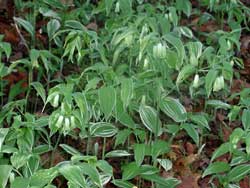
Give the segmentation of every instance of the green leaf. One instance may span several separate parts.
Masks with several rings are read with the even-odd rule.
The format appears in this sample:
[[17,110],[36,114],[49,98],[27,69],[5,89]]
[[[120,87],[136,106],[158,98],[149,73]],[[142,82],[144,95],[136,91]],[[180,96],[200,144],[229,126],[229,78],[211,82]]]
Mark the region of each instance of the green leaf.
[[59,30],[60,26],[61,26],[59,21],[57,19],[54,19],[50,20],[47,24],[47,32],[50,40],[52,39],[56,32],[57,31]]
[[80,110],[81,116],[83,120],[84,123],[87,123],[90,118],[89,110],[90,111],[85,95],[83,94],[85,93],[81,93],[77,92],[78,93],[74,93],[73,96],[76,103]]
[[28,188],[29,187],[30,179],[29,178],[15,177],[14,181],[12,182],[11,183],[11,188]]
[[66,144],[60,144],[59,146],[65,151],[71,155],[73,156],[76,155],[81,155],[81,153],[74,148]]
[[157,159],[158,163],[162,166],[160,167],[163,167],[165,171],[167,171],[173,168],[171,167],[173,166],[171,161],[168,159]]
[[250,128],[250,110],[244,109],[242,116],[242,121],[244,129],[246,130]]
[[238,182],[245,177],[250,173],[250,165],[248,164],[243,164],[245,165],[240,165],[235,167],[231,170],[230,171],[227,175],[228,180],[231,182]]
[[88,176],[89,176],[93,183],[99,186],[100,187],[102,187],[101,179],[100,175],[95,167],[90,164],[86,163],[82,163],[81,165],[80,163],[80,168],[81,168],[83,173]]
[[31,156],[25,153],[17,152],[18,153],[14,153],[11,157],[11,162],[12,166],[16,169],[18,169],[23,166],[27,163],[30,157]]
[[165,97],[160,100],[160,102],[159,106],[162,111],[176,122],[182,122],[186,121],[187,117],[187,113],[183,105],[176,99],[169,97]]
[[112,8],[114,1],[115,0],[105,0],[105,3],[106,13],[108,16]]
[[63,164],[65,165],[60,166],[59,171],[68,181],[73,183],[79,186],[84,188],[87,187],[86,181],[83,175],[81,168],[79,166],[67,164]]
[[111,137],[115,135],[118,131],[118,130],[113,124],[105,122],[100,122],[92,124],[91,124],[89,128],[89,131],[92,136],[101,137]]
[[45,90],[43,86],[40,82],[34,82],[30,84],[35,88],[35,89],[37,93],[42,99],[44,104],[46,103],[46,94]]
[[142,167],[138,167],[135,162],[130,162],[132,163],[129,163],[125,165],[124,165],[122,169],[123,169],[122,178],[124,180],[129,180],[140,174],[141,170],[140,168]]
[[228,104],[219,100],[207,100],[206,103],[206,105],[209,105],[216,108],[217,109],[230,109],[231,107],[232,106]]
[[181,127],[186,130],[186,131],[188,134],[193,140],[196,144],[197,145],[199,145],[199,136],[198,131],[197,131],[195,126],[192,124],[191,124],[186,123],[181,126]]
[[180,182],[180,181],[174,178],[164,178],[158,175],[154,174],[155,175],[144,175],[140,176],[144,179],[145,179],[149,181],[152,181],[167,188],[175,188]]
[[5,42],[0,42],[0,51],[2,49],[6,55],[7,59],[8,57],[8,60],[11,54],[11,45],[9,43]]
[[32,37],[32,39],[35,35],[35,31],[34,28],[31,24],[31,23],[21,18],[14,17],[14,21],[21,25],[23,28],[24,26],[24,28]]
[[148,106],[141,104],[139,111],[140,117],[142,121],[146,128],[157,136],[161,135],[162,132],[161,127],[161,122],[155,109],[149,106]]
[[3,144],[4,141],[7,134],[8,134],[9,128],[0,128],[0,152],[1,152]]
[[99,88],[98,92],[100,107],[101,111],[105,114],[105,118],[108,119],[112,112],[115,106],[116,102],[116,93],[115,89],[111,86],[107,86],[109,87],[102,87],[100,90]]
[[207,167],[202,176],[202,178],[208,175],[221,173],[224,172],[229,171],[230,169],[230,167],[228,163],[224,162],[215,162],[211,164]]
[[118,97],[116,104],[115,113],[116,111],[115,115],[116,119],[122,124],[126,126],[131,129],[135,129],[136,126],[135,123],[129,114],[124,110],[121,100]]
[[181,70],[178,75],[177,79],[176,80],[176,85],[178,85],[184,81],[190,76],[194,73],[195,73],[196,69],[194,65],[188,64],[189,65],[185,65]]
[[118,131],[117,135],[116,136],[115,143],[115,147],[121,144],[122,144],[123,146],[126,141],[128,137],[132,132],[132,131],[128,129],[126,129]]
[[105,156],[106,158],[113,157],[124,157],[132,155],[131,154],[124,150],[114,150],[110,152],[108,152]]
[[205,78],[205,87],[208,98],[209,97],[211,93],[213,86],[213,84],[217,76],[218,72],[216,70],[212,69],[210,69]]
[[229,152],[231,147],[230,148],[231,144],[232,143],[226,142],[228,143],[223,143],[223,144],[219,146],[220,147],[216,149],[212,156],[211,161],[212,161],[217,158],[223,155],[228,152]]
[[136,186],[127,181],[121,180],[115,179],[117,180],[113,180],[112,183],[118,187],[123,188],[132,188]]
[[7,184],[8,180],[9,177],[12,170],[12,166],[8,165],[0,165],[0,170],[1,168],[0,173],[0,188],[5,188]]
[[179,70],[183,63],[183,61],[185,57],[185,51],[184,46],[182,42],[179,38],[176,37],[171,34],[168,34],[164,36],[164,39],[168,40],[166,41],[168,42],[176,48],[178,55],[179,59],[179,63],[176,65],[176,69]]
[[123,79],[121,83],[121,99],[125,108],[128,107],[129,104],[131,99],[132,99],[133,95],[133,80],[128,78],[129,79]]
[[134,147],[134,156],[137,166],[140,166],[142,163],[144,159],[145,153],[145,144],[135,144]]
[[191,118],[192,122],[200,126],[207,128],[209,131],[210,129],[210,128],[207,120],[204,115],[190,115],[190,120]]

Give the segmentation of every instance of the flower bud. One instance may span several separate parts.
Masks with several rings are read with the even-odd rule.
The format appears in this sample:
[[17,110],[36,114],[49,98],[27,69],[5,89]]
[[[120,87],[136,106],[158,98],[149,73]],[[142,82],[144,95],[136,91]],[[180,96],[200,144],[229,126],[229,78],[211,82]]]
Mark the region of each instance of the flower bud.
[[60,128],[64,119],[65,118],[61,115],[60,115],[55,125],[56,127]]
[[124,40],[125,44],[128,46],[130,46],[132,44],[133,40],[133,35],[131,34],[127,36],[126,36]]
[[65,118],[64,125],[64,130],[68,131],[69,129],[70,131],[70,122],[69,118]]
[[144,61],[143,68],[146,69],[148,68],[148,65],[149,63],[147,58],[145,58]]
[[232,44],[230,40],[227,40],[227,50],[230,50],[232,48]]
[[234,64],[234,61],[232,60],[231,59],[230,64],[233,68]]
[[120,3],[118,1],[115,6],[115,13],[119,13],[120,11]]
[[215,91],[215,92],[220,90],[224,88],[224,77],[222,76],[218,76],[220,77],[217,77],[214,83],[213,87],[213,91]]
[[54,98],[52,102],[52,106],[54,107],[58,107],[59,103],[59,94],[57,94]]
[[166,47],[161,44],[163,43],[159,43],[153,47],[153,54],[155,58],[165,58],[166,56]]
[[75,128],[76,126],[75,122],[75,118],[76,117],[72,116],[70,118],[70,123],[72,128]]
[[198,88],[199,84],[199,75],[197,73],[194,78],[193,85],[194,88]]

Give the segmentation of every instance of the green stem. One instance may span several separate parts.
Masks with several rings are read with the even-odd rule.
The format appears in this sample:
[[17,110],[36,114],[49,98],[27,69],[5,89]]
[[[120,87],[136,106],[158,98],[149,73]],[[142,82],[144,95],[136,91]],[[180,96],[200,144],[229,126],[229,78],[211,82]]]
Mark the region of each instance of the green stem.
[[105,151],[106,153],[105,149],[106,151],[106,138],[104,138],[103,143],[102,156],[103,161],[105,157]]
[[55,153],[58,147],[59,143],[61,139],[62,134],[59,133],[59,135],[57,139],[56,143],[51,155],[50,162],[50,167],[54,166],[53,165],[54,157],[55,157]]

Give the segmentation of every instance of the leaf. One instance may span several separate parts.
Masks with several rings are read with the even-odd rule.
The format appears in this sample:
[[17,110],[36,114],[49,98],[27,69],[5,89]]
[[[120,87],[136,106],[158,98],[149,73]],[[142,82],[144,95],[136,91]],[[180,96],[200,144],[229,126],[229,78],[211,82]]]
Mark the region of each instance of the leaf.
[[11,54],[11,50],[12,52],[11,47],[11,45],[9,43],[5,42],[0,42],[0,50],[1,48],[4,52],[8,60],[10,56]]
[[242,116],[242,123],[245,130],[249,129],[250,127],[250,110],[244,109]]
[[100,107],[101,111],[105,114],[105,118],[108,119],[112,112],[115,106],[116,102],[116,93],[115,89],[111,86],[107,86],[109,87],[102,87],[100,90],[99,88],[98,92]]
[[12,182],[11,183],[11,187],[9,188],[28,188],[29,187],[30,179],[29,178],[15,177],[14,181]]
[[90,117],[89,111],[90,111],[86,98],[84,93],[76,92],[78,93],[74,93],[73,96],[76,103],[80,110],[81,116],[83,120],[84,123],[87,123],[89,121]]
[[122,180],[129,180],[140,174],[140,167],[137,166],[135,162],[130,162],[132,163],[129,163],[123,166]]
[[45,90],[43,86],[40,82],[32,82],[31,84],[35,89],[37,93],[42,99],[44,104],[46,103],[46,94]]
[[133,95],[133,80],[128,78],[129,79],[123,79],[121,83],[121,99],[125,108],[128,107],[129,104],[131,99],[132,99]]
[[135,129],[136,126],[135,123],[131,117],[124,109],[122,105],[122,103],[120,99],[118,98],[116,102],[116,106],[115,111],[116,111],[115,116],[118,121],[122,124],[126,126],[131,129]]
[[30,155],[24,153],[18,152],[16,153],[15,153],[12,155],[10,159],[11,159],[11,163],[14,168],[17,169],[18,169],[25,165],[28,161],[30,157]]
[[103,160],[98,160],[97,164],[96,164],[99,169],[100,169],[105,173],[111,176],[113,175],[113,168],[107,161]]
[[132,188],[136,186],[127,181],[116,179],[117,180],[113,180],[112,183],[118,187],[123,188]]
[[159,106],[162,111],[176,122],[182,122],[186,121],[187,117],[187,113],[185,109],[181,103],[176,99],[169,97],[165,97],[160,100],[160,102]]
[[134,156],[136,163],[137,166],[140,166],[142,163],[144,159],[145,153],[145,144],[135,144],[134,147]]
[[191,115],[190,118],[194,123],[200,126],[207,128],[209,131],[210,129],[210,128],[207,120],[204,115]]
[[152,181],[167,188],[175,188],[179,183],[180,185],[180,181],[174,178],[164,178],[158,175],[154,174],[155,175],[144,175],[140,176],[144,179],[145,179],[149,181]]
[[217,109],[221,109],[219,108],[226,109],[230,109],[231,107],[232,106],[228,104],[219,100],[207,100],[206,103],[206,105],[209,105],[215,107]]
[[73,156],[76,155],[81,155],[81,153],[74,148],[66,144],[60,144],[59,146],[65,151],[71,155]]
[[1,168],[0,173],[0,186],[1,188],[5,188],[7,184],[8,180],[9,177],[12,170],[12,166],[8,165],[0,165],[0,170]]
[[176,37],[171,34],[168,34],[164,36],[164,39],[168,40],[166,41],[168,42],[175,47],[178,53],[179,61],[180,62],[176,65],[176,69],[179,70],[183,63],[183,61],[185,57],[185,51],[184,46],[182,42],[179,38]]
[[224,162],[215,162],[211,164],[210,164],[206,169],[203,174],[202,177],[203,178],[208,175],[221,173],[224,172],[229,171],[230,169],[230,167],[228,163]]
[[101,179],[100,175],[97,170],[93,165],[87,163],[83,163],[80,165],[80,169],[81,168],[83,173],[88,176],[89,176],[92,181],[95,184],[99,186],[97,187],[102,187]]
[[108,16],[112,8],[114,1],[115,0],[105,0],[105,3],[106,13]]
[[31,24],[31,23],[21,18],[15,17],[14,16],[14,21],[21,25],[23,28],[24,26],[24,28],[32,37],[33,39],[35,35],[35,31],[34,28]]
[[67,164],[63,164],[65,165],[60,166],[59,171],[68,181],[73,183],[79,186],[84,188],[87,187],[86,181],[83,175],[82,174],[81,168],[79,166]]
[[197,145],[199,145],[199,136],[198,132],[193,124],[190,124],[186,123],[181,126],[181,127],[185,129],[188,134],[193,140],[196,144]]
[[126,141],[128,137],[132,132],[130,129],[126,129],[118,131],[117,135],[116,136],[115,143],[115,147],[121,144],[122,144],[123,146]]
[[227,175],[228,180],[231,182],[238,182],[245,177],[246,177],[246,175],[250,173],[250,165],[248,164],[243,164],[245,165],[240,165],[233,168]]
[[50,20],[47,24],[47,32],[50,40],[52,39],[56,32],[57,31],[59,30],[60,26],[61,26],[59,21],[57,19],[54,19]]
[[1,152],[3,144],[4,141],[7,134],[8,134],[9,128],[0,128],[0,152]]
[[173,168],[171,167],[173,166],[171,161],[167,159],[157,159],[158,163],[162,166],[160,167],[163,167],[165,171],[167,171]]
[[113,157],[124,157],[132,155],[131,154],[124,150],[114,150],[110,152],[108,152],[105,156],[106,158]]
[[149,106],[144,105],[142,104],[139,109],[139,111],[140,117],[142,121],[146,128],[157,136],[161,135],[162,132],[161,127],[161,122],[155,109]]
[[181,70],[178,75],[177,79],[176,80],[176,84],[178,85],[184,81],[195,72],[196,69],[194,65],[188,64],[189,65],[185,65]]
[[228,143],[223,143],[223,144],[219,146],[220,147],[216,149],[211,158],[211,162],[212,161],[217,158],[223,155],[228,152],[229,152],[231,147],[230,148],[231,144],[232,143],[226,142]]
[[205,78],[205,87],[207,95],[207,97],[209,97],[211,93],[213,86],[213,84],[217,76],[218,72],[216,70],[212,69],[210,69]]
[[115,135],[118,131],[118,130],[113,124],[105,122],[100,122],[92,124],[91,124],[89,128],[89,131],[92,136],[101,137],[111,137]]

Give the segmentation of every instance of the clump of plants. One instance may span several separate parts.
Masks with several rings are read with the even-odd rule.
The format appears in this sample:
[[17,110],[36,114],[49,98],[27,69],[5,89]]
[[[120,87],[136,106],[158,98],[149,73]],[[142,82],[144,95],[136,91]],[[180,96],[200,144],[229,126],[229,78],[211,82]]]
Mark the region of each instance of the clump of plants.
[[[241,1],[203,1],[199,2],[175,0],[170,1],[118,0],[84,1],[23,1],[15,1],[16,13],[12,21],[25,48],[24,57],[12,61],[10,56],[15,55],[15,47],[3,40],[4,36],[0,37],[0,164],[0,187],[23,188],[51,188],[55,187],[88,188],[117,187],[126,188],[144,187],[165,188],[178,187],[183,181],[178,161],[182,161],[189,174],[194,161],[202,161],[204,157],[209,161],[196,169],[200,180],[208,179],[207,186],[239,187],[239,182],[250,174],[249,162],[250,144],[249,136],[250,118],[249,100],[250,90],[246,88],[231,94],[234,78],[241,77],[236,71],[244,68],[243,62],[235,53],[240,50],[240,36],[247,27],[249,10]],[[205,24],[211,24],[211,20],[219,24],[211,31],[199,29]],[[208,154],[209,141],[213,137],[219,144]],[[223,126],[231,129],[229,137],[223,140]],[[13,82],[13,74],[25,74],[24,79]],[[189,151],[184,149],[185,142],[189,143]],[[225,26],[226,17],[229,24]]]

